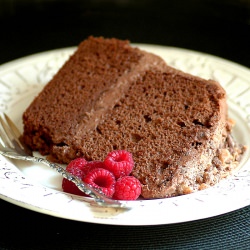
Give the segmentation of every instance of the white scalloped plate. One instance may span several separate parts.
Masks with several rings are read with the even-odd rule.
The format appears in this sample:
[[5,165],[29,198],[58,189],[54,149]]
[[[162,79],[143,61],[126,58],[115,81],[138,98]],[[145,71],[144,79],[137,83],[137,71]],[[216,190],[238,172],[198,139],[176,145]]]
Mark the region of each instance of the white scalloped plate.
[[[188,195],[173,198],[152,200],[131,201],[135,208],[129,210],[122,211],[115,209],[100,208],[91,203],[91,199],[67,194],[61,191],[61,176],[46,166],[18,161],[12,161],[0,156],[0,197],[5,200],[28,209],[55,216],[79,221],[105,224],[124,225],[151,225],[177,223],[206,218],[226,213],[250,205],[250,167],[249,163],[250,153],[249,148],[243,158],[239,172],[211,188]],[[250,73],[249,69],[231,62],[209,55],[177,48],[138,44],[136,45],[143,49],[158,54],[165,59],[168,64],[197,76],[218,80],[228,93],[229,115],[237,122],[234,131],[234,135],[238,141],[250,147]],[[66,48],[37,54],[16,60],[0,66],[0,112],[4,111],[14,120],[20,129],[22,129],[22,122],[21,117],[24,110],[63,63],[76,48]]]

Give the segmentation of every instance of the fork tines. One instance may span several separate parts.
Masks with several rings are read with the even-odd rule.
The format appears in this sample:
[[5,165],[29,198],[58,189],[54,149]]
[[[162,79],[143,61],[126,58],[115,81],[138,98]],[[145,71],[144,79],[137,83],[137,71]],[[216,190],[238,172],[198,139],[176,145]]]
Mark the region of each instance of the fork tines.
[[4,113],[3,113],[1,114],[0,115],[0,141],[1,145],[3,148],[18,149],[27,152],[27,150],[25,146],[21,143],[19,139],[21,135],[20,131],[18,130],[16,126],[8,116]]
[[5,116],[7,116],[3,113],[4,114],[0,114],[0,138],[2,147],[7,148],[5,147],[10,147],[10,146],[12,143],[8,135],[6,135],[10,132],[7,130],[9,130],[7,125],[5,121]]

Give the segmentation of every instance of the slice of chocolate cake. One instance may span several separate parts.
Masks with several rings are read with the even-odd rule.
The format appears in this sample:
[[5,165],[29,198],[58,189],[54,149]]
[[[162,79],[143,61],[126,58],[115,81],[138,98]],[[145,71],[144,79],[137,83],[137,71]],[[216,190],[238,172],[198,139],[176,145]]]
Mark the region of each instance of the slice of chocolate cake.
[[157,56],[131,47],[128,42],[115,39],[90,38],[81,43],[74,55],[70,58],[23,114],[24,129],[23,140],[34,150],[38,150],[43,154],[48,154],[51,160],[66,163],[77,157],[84,157],[88,160],[103,160],[108,152],[117,149],[124,149],[130,151],[133,155],[135,166],[132,174],[139,179],[142,185],[142,197],[147,198],[169,197],[188,193],[205,188],[216,183],[236,167],[243,150],[239,145],[232,143],[231,132],[231,127],[227,117],[226,93],[218,83],[189,75],[167,66],[163,60]]

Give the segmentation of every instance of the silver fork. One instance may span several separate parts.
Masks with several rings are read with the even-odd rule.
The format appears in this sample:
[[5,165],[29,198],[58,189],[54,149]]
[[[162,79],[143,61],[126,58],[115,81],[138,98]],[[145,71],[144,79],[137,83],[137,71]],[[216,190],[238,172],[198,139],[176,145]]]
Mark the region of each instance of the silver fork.
[[87,195],[91,196],[98,205],[106,207],[123,208],[129,208],[126,202],[115,200],[108,198],[103,194],[101,190],[98,190],[85,183],[79,178],[71,174],[62,167],[60,165],[50,162],[44,158],[38,157],[33,156],[31,151],[19,140],[21,134],[15,125],[7,115],[4,113],[0,115],[0,154],[7,157],[14,159],[34,162],[38,163],[42,163],[57,171],[59,173],[65,178],[75,183],[78,188]]

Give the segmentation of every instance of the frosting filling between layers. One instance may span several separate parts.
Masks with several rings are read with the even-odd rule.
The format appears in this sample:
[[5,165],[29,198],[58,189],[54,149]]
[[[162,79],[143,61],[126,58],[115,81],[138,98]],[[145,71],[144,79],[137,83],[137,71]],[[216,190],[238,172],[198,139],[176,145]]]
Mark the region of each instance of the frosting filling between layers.
[[82,131],[85,133],[90,130],[96,129],[97,126],[101,118],[110,110],[112,110],[115,105],[121,97],[122,97],[129,87],[131,82],[137,81],[135,80],[145,74],[145,71],[156,68],[158,70],[162,69],[162,71],[167,70],[166,63],[160,60],[156,60],[156,56],[149,53],[145,53],[138,62],[133,69],[128,72],[124,72],[122,76],[117,79],[117,82],[101,93],[100,94],[93,103],[91,109],[87,111],[81,121],[78,125],[76,129],[76,134],[75,138],[81,137]]

